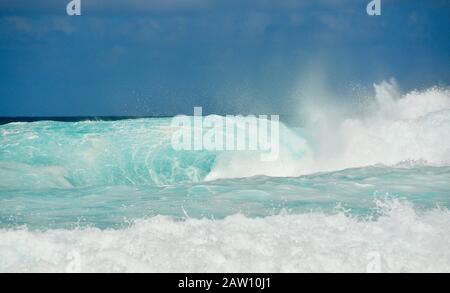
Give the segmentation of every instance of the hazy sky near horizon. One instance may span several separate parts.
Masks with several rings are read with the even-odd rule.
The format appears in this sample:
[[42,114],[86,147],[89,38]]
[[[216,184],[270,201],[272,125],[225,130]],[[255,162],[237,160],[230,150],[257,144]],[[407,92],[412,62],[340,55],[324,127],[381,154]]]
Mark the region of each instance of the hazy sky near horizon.
[[424,1],[382,0],[382,15],[369,17],[366,13],[367,0],[318,0],[314,1],[226,0],[209,1],[205,0],[82,0],[82,16],[66,16],[66,6],[69,0],[44,0],[40,1],[0,0],[0,116],[168,115],[192,113],[193,106],[203,106],[205,112],[213,113],[295,114],[298,98],[320,99],[322,94],[338,101],[352,99],[355,89],[371,90],[372,84],[395,77],[404,91],[436,85],[450,86],[450,2],[443,0]]

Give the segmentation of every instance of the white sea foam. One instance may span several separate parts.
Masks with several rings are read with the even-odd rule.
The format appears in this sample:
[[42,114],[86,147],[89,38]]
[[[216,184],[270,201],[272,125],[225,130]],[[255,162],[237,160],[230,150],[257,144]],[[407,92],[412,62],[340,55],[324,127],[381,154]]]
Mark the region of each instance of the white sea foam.
[[373,261],[380,262],[374,266],[382,272],[450,272],[450,214],[448,210],[436,209],[418,214],[408,202],[391,201],[380,204],[386,213],[375,220],[363,220],[350,217],[341,212],[333,214],[311,213],[296,215],[281,215],[263,218],[247,218],[241,215],[231,216],[223,220],[195,219],[176,221],[168,217],[159,216],[146,220],[140,220],[128,228],[120,230],[101,230],[92,228],[79,230],[50,230],[42,232],[23,230],[0,230],[0,272],[64,272],[68,271],[95,272],[338,272],[365,272],[372,269]]

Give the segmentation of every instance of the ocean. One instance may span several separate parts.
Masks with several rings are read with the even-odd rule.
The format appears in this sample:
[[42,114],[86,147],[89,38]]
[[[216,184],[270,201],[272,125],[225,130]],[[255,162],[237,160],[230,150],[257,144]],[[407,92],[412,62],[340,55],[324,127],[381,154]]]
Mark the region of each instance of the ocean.
[[393,94],[389,84],[377,86],[376,97],[361,113],[342,118],[311,108],[307,124],[282,123],[280,129],[280,155],[275,162],[262,162],[256,151],[175,151],[170,141],[174,132],[170,117],[129,119],[76,119],[63,121],[10,119],[0,126],[0,272],[309,272],[360,272],[373,271],[390,272],[450,272],[450,89],[435,87],[401,95]]

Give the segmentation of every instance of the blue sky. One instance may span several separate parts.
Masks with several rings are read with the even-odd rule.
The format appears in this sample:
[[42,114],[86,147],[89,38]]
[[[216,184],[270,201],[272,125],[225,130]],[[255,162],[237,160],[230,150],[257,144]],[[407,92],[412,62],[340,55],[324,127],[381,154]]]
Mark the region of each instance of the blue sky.
[[82,16],[70,17],[66,15],[66,0],[27,1],[23,0],[0,0],[0,116],[167,115],[191,113],[194,106],[203,106],[206,113],[251,113],[296,114],[293,105],[300,96],[318,100],[325,93],[338,102],[350,100],[355,97],[355,88],[371,89],[372,83],[395,77],[404,91],[436,85],[450,85],[450,3],[444,0],[422,1],[382,0],[382,16],[370,17],[365,13],[368,0],[318,0],[314,1],[224,0],[213,1],[201,0],[82,0]]

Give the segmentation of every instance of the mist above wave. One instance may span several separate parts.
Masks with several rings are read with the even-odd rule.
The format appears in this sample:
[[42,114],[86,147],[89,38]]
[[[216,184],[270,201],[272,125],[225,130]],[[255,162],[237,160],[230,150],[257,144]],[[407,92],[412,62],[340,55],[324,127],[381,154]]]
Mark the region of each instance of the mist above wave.
[[445,166],[450,164],[450,89],[434,87],[421,91],[413,91],[403,95],[399,91],[395,79],[374,85],[375,95],[364,108],[360,115],[351,117],[341,116],[338,111],[324,107],[311,107],[302,111],[309,113],[305,128],[300,130],[288,129],[280,131],[280,153],[278,161],[266,163],[258,161],[253,154],[224,154],[219,156],[213,169],[208,175],[207,179],[242,177],[257,175],[280,176],[297,176],[306,174],[379,164],[391,166],[406,162],[426,164],[436,166]]

